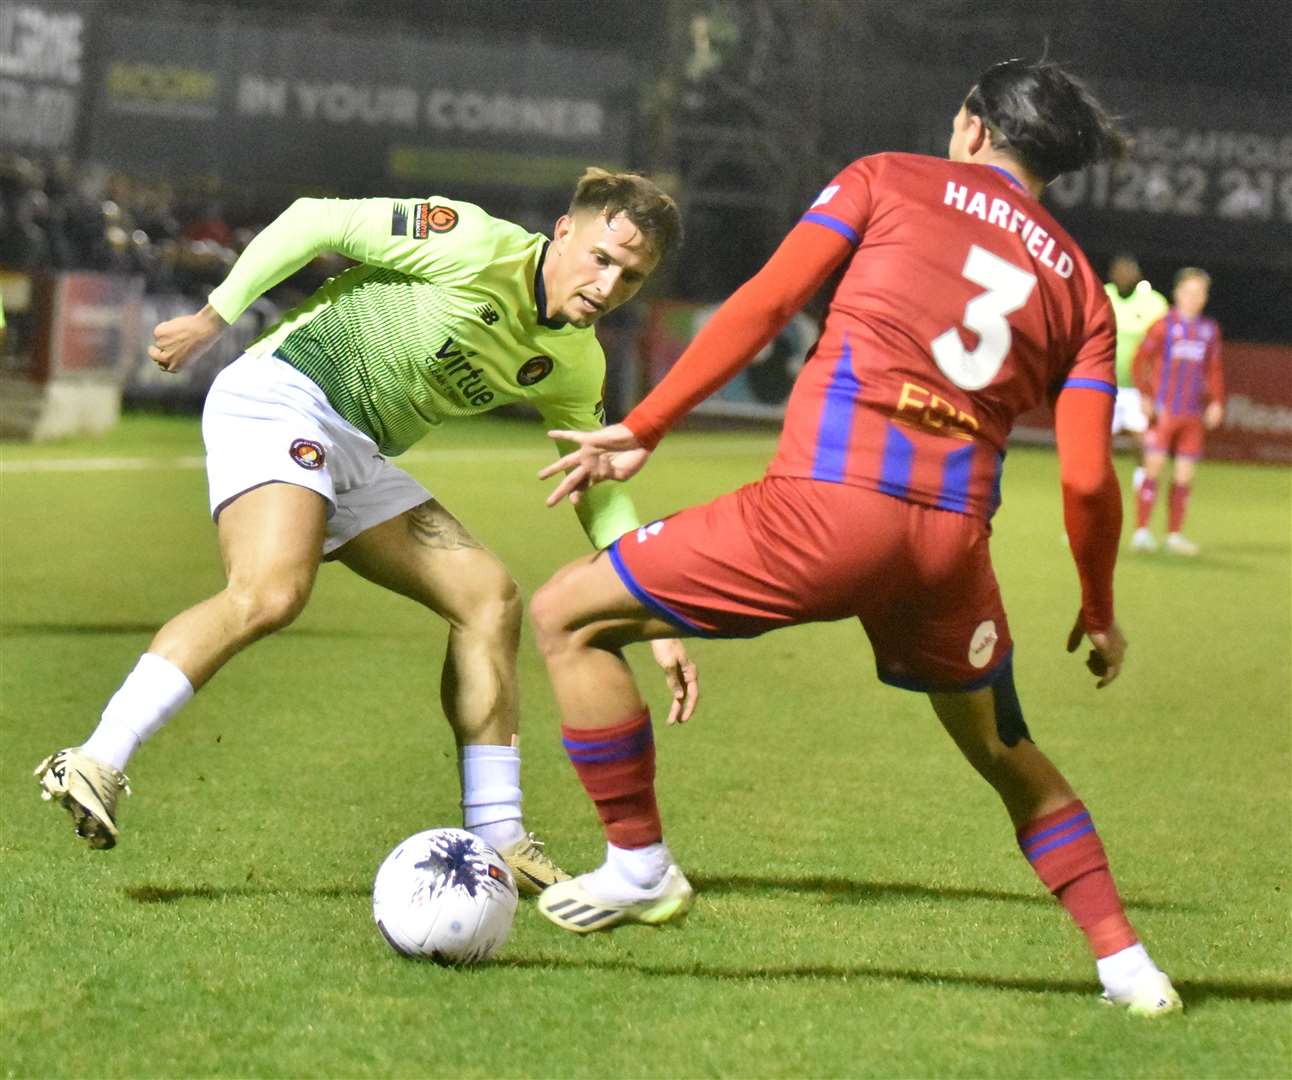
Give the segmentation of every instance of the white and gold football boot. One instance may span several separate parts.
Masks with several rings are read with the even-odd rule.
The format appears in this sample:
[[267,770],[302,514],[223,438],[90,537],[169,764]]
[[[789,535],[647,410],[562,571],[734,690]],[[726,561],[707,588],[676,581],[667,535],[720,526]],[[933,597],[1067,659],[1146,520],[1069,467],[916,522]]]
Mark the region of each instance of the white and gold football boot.
[[511,870],[520,894],[537,895],[551,885],[570,880],[570,875],[557,866],[545,852],[545,845],[531,833],[527,833],[521,839],[498,851]]
[[66,748],[44,759],[33,771],[40,783],[42,799],[55,801],[71,814],[77,836],[86,840],[92,849],[108,849],[116,844],[119,834],[116,818],[116,805],[119,792],[130,794],[129,779],[120,771],[84,753],[78,748]]
[[538,906],[543,915],[561,928],[578,934],[605,929],[628,922],[656,925],[684,917],[694,900],[694,890],[676,864],[669,866],[659,884],[649,890],[632,890],[632,894],[610,895],[598,873],[585,874],[546,888],[539,898]]

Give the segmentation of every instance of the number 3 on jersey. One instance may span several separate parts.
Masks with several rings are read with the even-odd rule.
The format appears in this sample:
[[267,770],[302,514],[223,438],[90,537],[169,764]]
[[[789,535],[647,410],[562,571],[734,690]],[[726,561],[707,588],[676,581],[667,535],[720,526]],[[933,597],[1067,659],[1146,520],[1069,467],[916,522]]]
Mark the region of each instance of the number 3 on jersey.
[[976,245],[972,245],[962,271],[963,277],[987,290],[971,298],[966,305],[962,325],[979,336],[979,343],[970,351],[965,348],[958,329],[952,327],[931,342],[932,355],[939,369],[960,388],[972,391],[988,385],[1000,370],[1011,346],[1012,331],[1006,316],[1024,307],[1036,284],[1036,277]]

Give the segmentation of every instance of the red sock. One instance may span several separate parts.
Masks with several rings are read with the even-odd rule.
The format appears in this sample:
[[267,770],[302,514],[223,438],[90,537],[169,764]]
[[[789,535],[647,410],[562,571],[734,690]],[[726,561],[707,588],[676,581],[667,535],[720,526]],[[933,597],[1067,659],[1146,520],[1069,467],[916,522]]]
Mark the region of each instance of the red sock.
[[649,710],[644,710],[623,723],[601,728],[572,728],[562,724],[563,744],[585,789],[595,803],[609,842],[620,848],[638,848],[662,841],[662,829],[654,790],[655,754]]
[[1031,822],[1018,832],[1019,845],[1043,883],[1060,901],[1086,936],[1097,959],[1105,957],[1137,943],[1137,935],[1127,919],[1108,866],[1107,858],[1088,812],[1080,801],[1074,801],[1059,810]]
[[1168,524],[1168,532],[1173,533],[1178,533],[1182,526],[1191,490],[1190,485],[1182,485],[1177,483],[1172,486],[1170,494]]
[[1137,494],[1137,528],[1144,528],[1148,525],[1156,499],[1157,491],[1157,481],[1146,477],[1141,484]]

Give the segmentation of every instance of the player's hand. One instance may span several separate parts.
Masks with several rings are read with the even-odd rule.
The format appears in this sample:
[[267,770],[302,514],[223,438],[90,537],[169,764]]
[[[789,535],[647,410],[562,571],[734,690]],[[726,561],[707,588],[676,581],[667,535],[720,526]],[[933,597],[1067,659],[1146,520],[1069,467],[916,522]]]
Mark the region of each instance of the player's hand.
[[1213,431],[1217,429],[1223,421],[1224,413],[1224,408],[1222,403],[1218,401],[1213,401],[1206,406],[1203,415],[1203,421],[1205,429],[1209,431]]
[[164,371],[173,373],[204,354],[221,334],[228,324],[208,305],[197,313],[168,320],[154,327],[154,343],[148,350],[149,358]]
[[667,722],[671,725],[685,723],[691,718],[698,702],[699,693],[698,676],[696,666],[689,658],[683,642],[678,639],[651,640],[651,647],[656,661],[664,671],[673,698]]
[[576,504],[582,492],[595,484],[607,480],[626,481],[640,471],[651,452],[641,447],[632,431],[622,424],[614,424],[593,432],[556,430],[547,432],[551,438],[579,443],[577,448],[541,470],[538,475],[540,479],[547,479],[561,472],[567,473],[562,482],[546,499],[546,505],[552,507],[567,497]]
[[1127,646],[1126,639],[1115,620],[1105,631],[1086,631],[1083,616],[1079,611],[1076,620],[1067,640],[1067,651],[1071,653],[1076,651],[1087,636],[1092,646],[1086,661],[1086,666],[1099,680],[1096,685],[1096,689],[1102,689],[1116,679],[1123,665]]

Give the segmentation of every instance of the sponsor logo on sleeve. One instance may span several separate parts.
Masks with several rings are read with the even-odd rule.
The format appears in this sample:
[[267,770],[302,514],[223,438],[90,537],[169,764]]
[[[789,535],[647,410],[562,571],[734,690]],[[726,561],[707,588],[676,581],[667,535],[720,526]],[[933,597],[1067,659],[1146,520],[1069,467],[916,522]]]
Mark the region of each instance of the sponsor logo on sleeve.
[[414,206],[413,227],[414,238],[424,239],[433,233],[438,234],[447,233],[457,226],[459,218],[457,212],[450,207],[442,205],[433,205],[429,203],[419,203]]
[[517,382],[522,386],[530,386],[539,382],[548,376],[554,368],[554,362],[550,357],[541,355],[533,357],[525,362],[516,374]]
[[312,440],[298,438],[291,443],[289,450],[289,456],[301,467],[310,471],[315,471],[323,467],[325,460],[325,452],[322,445]]
[[406,205],[397,201],[393,207],[392,213],[391,232],[391,236],[407,236],[407,227],[408,213]]

